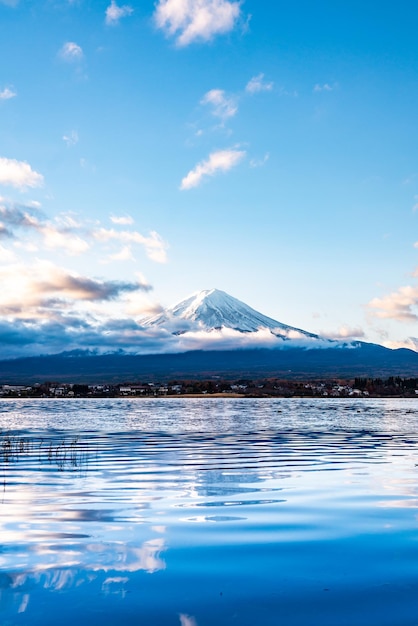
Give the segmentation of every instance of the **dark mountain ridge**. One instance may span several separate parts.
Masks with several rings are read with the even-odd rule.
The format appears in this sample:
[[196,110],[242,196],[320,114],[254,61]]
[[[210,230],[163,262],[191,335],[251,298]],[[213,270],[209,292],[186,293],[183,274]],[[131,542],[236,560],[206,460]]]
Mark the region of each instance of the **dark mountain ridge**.
[[118,354],[96,355],[81,352],[6,360],[0,361],[0,384],[31,384],[48,380],[79,383],[120,382],[125,380],[164,381],[179,379],[200,379],[218,376],[228,379],[246,377],[252,378],[273,376],[279,378],[293,380],[368,377],[383,377],[395,375],[410,377],[418,376],[418,353],[407,349],[391,350],[378,345],[359,342],[359,348],[302,349],[298,348],[284,350],[264,349],[213,351],[191,351],[178,354],[130,355]]

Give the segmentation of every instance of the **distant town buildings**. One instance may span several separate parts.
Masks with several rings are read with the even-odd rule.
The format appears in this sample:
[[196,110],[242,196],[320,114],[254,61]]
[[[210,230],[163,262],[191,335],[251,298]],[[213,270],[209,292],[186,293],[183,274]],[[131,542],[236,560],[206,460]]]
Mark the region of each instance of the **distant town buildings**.
[[82,398],[95,397],[144,397],[165,397],[205,395],[251,397],[306,397],[339,398],[396,397],[416,397],[418,393],[418,379],[413,378],[407,379],[391,377],[387,379],[357,379],[350,381],[295,381],[272,379],[228,381],[216,376],[209,380],[192,380],[164,382],[125,382],[118,384],[90,384],[51,382],[38,383],[31,386],[8,384],[0,385],[0,397]]

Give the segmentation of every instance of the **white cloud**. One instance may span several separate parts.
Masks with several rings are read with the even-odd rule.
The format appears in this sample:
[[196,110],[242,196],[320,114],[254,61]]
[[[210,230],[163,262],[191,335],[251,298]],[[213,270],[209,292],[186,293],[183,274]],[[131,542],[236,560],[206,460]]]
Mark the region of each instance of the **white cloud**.
[[80,61],[83,57],[83,51],[81,47],[77,44],[73,42],[66,42],[61,48],[59,53],[62,59],[69,62],[75,62]]
[[[52,250],[72,256],[82,255],[91,250],[95,252],[95,258],[99,255],[102,259],[125,260],[130,259],[135,260],[129,250],[135,246],[142,246],[148,258],[159,263],[166,263],[168,245],[157,232],[151,231],[147,237],[134,230],[120,230],[116,228],[109,229],[102,227],[98,221],[93,228],[90,222],[77,219],[73,214],[64,213],[57,216],[52,220],[48,220],[33,206],[33,202],[23,205],[16,204],[0,197],[0,237],[4,240],[9,240],[14,247],[34,251],[40,248]],[[39,244],[33,248],[34,241]],[[129,222],[127,217],[122,223]],[[100,244],[100,251],[95,247]],[[36,236],[40,241],[36,242]]]
[[168,245],[157,232],[151,231],[150,235],[147,237],[136,231],[120,231],[112,229],[99,228],[92,233],[96,240],[104,242],[112,241],[112,240],[129,244],[138,244],[143,246],[148,257],[152,260],[159,263],[165,263],[167,260],[167,252]]
[[374,316],[383,319],[392,319],[400,321],[418,321],[418,314],[414,311],[418,306],[418,287],[407,286],[403,286],[396,291],[382,298],[374,298],[368,305],[369,308],[375,310]]
[[23,190],[29,187],[40,187],[43,183],[43,176],[32,169],[30,165],[26,162],[0,157],[0,185],[8,185]]
[[235,99],[233,97],[227,96],[224,90],[216,89],[212,89],[205,94],[201,101],[201,104],[206,105],[210,105],[213,107],[212,112],[214,116],[218,117],[224,121],[233,116],[237,113],[238,109]]
[[227,171],[235,166],[246,156],[246,151],[229,149],[230,150],[221,150],[210,154],[207,160],[201,162],[183,178],[180,188],[182,190],[187,190],[199,186],[202,181],[205,177],[212,176],[221,171]]
[[4,4],[4,5],[12,7],[16,7],[18,5],[19,1],[20,0],[0,0],[0,4]]
[[133,261],[134,259],[131,248],[130,246],[124,246],[119,252],[109,255],[109,260],[114,261]]
[[278,90],[280,96],[287,97],[297,98],[298,97],[298,93],[297,90],[294,90],[290,91],[282,87]]
[[73,212],[68,212],[66,213],[62,213],[56,216],[54,220],[58,225],[61,228],[69,230],[82,228],[83,224],[76,216]]
[[114,224],[121,225],[130,225],[134,223],[134,219],[130,216],[111,216],[110,219]]
[[252,94],[261,92],[266,91],[272,91],[274,84],[273,82],[268,82],[264,81],[264,74],[260,72],[260,74],[250,79],[246,86],[246,91]]
[[154,16],[157,27],[162,28],[169,36],[175,36],[178,46],[185,46],[196,41],[209,41],[219,34],[227,33],[233,29],[240,15],[240,2],[228,0],[158,0]]
[[266,153],[263,158],[259,159],[251,159],[250,163],[250,167],[255,168],[261,167],[265,165],[269,159],[270,158],[270,154],[268,153]]
[[337,84],[335,83],[331,85],[327,83],[323,84],[322,85],[317,83],[312,90],[317,93],[325,91],[326,92],[330,92],[334,90],[336,88]]
[[414,337],[408,337],[407,339],[399,341],[386,341],[382,344],[386,347],[393,349],[397,349],[404,348],[412,350],[418,353],[418,338]]
[[75,146],[79,141],[79,137],[77,131],[73,130],[70,133],[63,135],[62,139],[67,145],[69,147]]
[[118,6],[114,0],[112,0],[110,5],[106,8],[106,16],[105,21],[107,25],[114,25],[118,24],[120,19],[127,16],[131,15],[133,12],[133,8],[128,5]]
[[0,262],[3,263],[8,263],[12,262],[16,260],[16,256],[14,252],[1,245],[0,246]]
[[329,332],[321,331],[320,335],[324,336],[330,339],[337,339],[335,340],[344,339],[353,339],[357,338],[357,339],[365,337],[365,333],[363,329],[359,327],[350,327],[347,325],[342,325],[338,331]]
[[76,256],[85,253],[90,247],[86,241],[77,235],[65,229],[61,230],[51,225],[47,225],[39,228],[39,232],[43,235],[43,242],[46,247],[50,249],[58,249],[72,256]]
[[40,209],[42,205],[41,204],[39,201],[35,200],[30,200],[32,201],[27,202],[27,206],[31,208]]
[[7,87],[0,91],[0,100],[7,100],[16,97],[17,93],[11,89]]
[[25,205],[17,205],[6,201],[0,205],[1,225],[8,230],[3,234],[12,237],[15,246],[27,248],[28,241],[22,240],[17,240],[18,231],[28,234],[30,238],[29,244],[33,245],[34,232],[41,237],[43,248],[58,250],[72,256],[79,255],[87,251],[90,247],[88,243],[80,237],[77,231],[84,230],[88,236],[88,231],[70,215],[64,214],[56,217],[53,223],[45,220],[43,215],[39,212],[37,203],[31,202]]
[[86,158],[82,157],[81,157],[79,161],[80,167],[85,170],[89,172],[94,173],[96,172],[96,165],[93,163],[89,162]]

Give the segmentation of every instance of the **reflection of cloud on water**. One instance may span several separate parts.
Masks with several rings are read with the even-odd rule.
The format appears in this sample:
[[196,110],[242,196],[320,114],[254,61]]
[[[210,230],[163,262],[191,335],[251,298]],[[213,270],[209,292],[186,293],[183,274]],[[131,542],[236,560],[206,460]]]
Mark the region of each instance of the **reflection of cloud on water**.
[[21,601],[20,605],[18,609],[18,613],[24,613],[26,610],[29,603],[30,596],[28,595],[30,594],[24,594]]
[[[14,614],[26,612],[32,594],[38,595],[40,589],[51,592],[58,592],[71,589],[79,589],[84,585],[89,585],[97,579],[101,594],[125,597],[126,593],[125,586],[130,580],[129,574],[141,571],[151,574],[165,569],[166,565],[160,555],[166,548],[164,537],[158,537],[145,541],[141,546],[134,546],[121,543],[105,544],[89,544],[80,546],[78,551],[72,550],[71,557],[73,562],[69,564],[67,550],[54,549],[52,563],[39,561],[32,570],[0,574],[0,606],[4,607],[11,602]],[[45,545],[40,551],[40,555],[45,554]],[[190,622],[190,626],[194,626],[194,622]]]
[[393,509],[391,508],[400,509],[418,509],[418,499],[410,499],[406,498],[402,500],[392,500],[390,499],[386,501],[382,501],[377,503],[378,508],[382,508]]
[[186,614],[180,614],[179,617],[181,626],[197,626],[197,623],[194,617],[190,616]]
[[79,572],[75,569],[57,569],[47,569],[29,572],[24,572],[17,574],[11,574],[12,582],[11,588],[18,590],[34,585],[39,586],[47,590],[61,591],[61,590],[73,587],[79,584]]
[[[0,535],[6,550],[0,554],[0,569],[12,573],[0,580],[0,599],[13,596],[13,611],[25,611],[38,590],[53,591],[84,589],[88,594],[90,582],[94,581],[99,594],[124,597],[137,572],[155,573],[167,568],[161,553],[167,548],[164,536],[168,528],[171,536],[183,522],[204,524],[214,543],[243,541],[243,532],[257,524],[267,528],[260,541],[312,540],[325,535],[335,537],[344,527],[344,494],[349,494],[355,503],[366,483],[381,481],[373,492],[382,495],[382,486],[390,492],[382,505],[374,499],[361,499],[363,507],[417,508],[417,493],[413,486],[418,474],[414,469],[417,436],[358,427],[360,417],[345,419],[346,429],[341,427],[341,417],[328,417],[330,430],[285,429],[279,419],[261,431],[252,417],[253,430],[230,435],[225,424],[234,424],[228,413],[222,432],[205,433],[204,427],[214,427],[208,401],[201,411],[202,433],[117,433],[99,440],[96,464],[80,482],[68,473],[44,472],[13,465],[1,512]],[[412,470],[407,476],[414,482],[402,485],[390,470],[394,454],[399,454]],[[174,618],[183,626],[197,626],[195,618],[184,612]],[[199,530],[189,526],[187,541],[191,544],[199,539]],[[144,411],[150,411],[146,401],[137,404]],[[208,527],[217,524],[225,525],[216,532]],[[363,524],[360,517],[353,517],[353,524]],[[378,462],[380,471],[371,468]],[[174,610],[191,608],[181,605]],[[176,560],[170,561],[174,572]]]
[[[137,548],[122,544],[113,546],[113,553],[109,564],[103,564],[91,565],[89,569],[96,571],[112,571],[135,572],[141,570],[149,573],[153,573],[165,569],[166,566],[159,554],[165,549],[165,541],[163,537],[159,537],[144,542],[141,547]],[[106,545],[102,547],[105,554],[106,562],[109,558],[109,546]]]
[[[18,573],[11,573],[3,576],[4,580],[0,587],[19,590],[23,590],[34,585],[47,590],[58,591],[79,586],[85,582],[89,582],[99,574],[110,572],[120,572],[124,574],[142,571],[151,574],[165,569],[166,565],[160,555],[166,548],[164,537],[159,537],[146,541],[139,547],[122,544],[89,544],[81,546],[79,550],[71,552],[72,562],[68,563],[68,554],[66,550],[52,552],[54,564],[46,562],[39,562],[34,570]],[[125,582],[129,579],[125,576],[117,577],[113,576],[106,579],[103,584],[109,589],[115,583]],[[45,548],[41,548],[40,554],[45,554]]]
[[106,595],[119,595],[124,598],[126,594],[125,584],[129,581],[129,577],[109,577],[103,582],[102,587],[102,592]]
[[[238,471],[233,473],[212,469],[212,472],[202,471],[197,472],[196,477],[196,491],[199,496],[210,497],[234,496],[240,494],[260,492],[263,481],[254,470],[250,472]],[[243,484],[252,485],[244,487]]]

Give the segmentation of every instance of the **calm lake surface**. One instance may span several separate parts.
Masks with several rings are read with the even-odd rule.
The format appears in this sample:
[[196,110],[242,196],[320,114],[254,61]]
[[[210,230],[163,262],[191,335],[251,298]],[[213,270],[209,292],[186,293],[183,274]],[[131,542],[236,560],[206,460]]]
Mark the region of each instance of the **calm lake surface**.
[[0,400],[0,626],[28,625],[243,626],[417,626],[418,622],[418,400],[188,399]]

